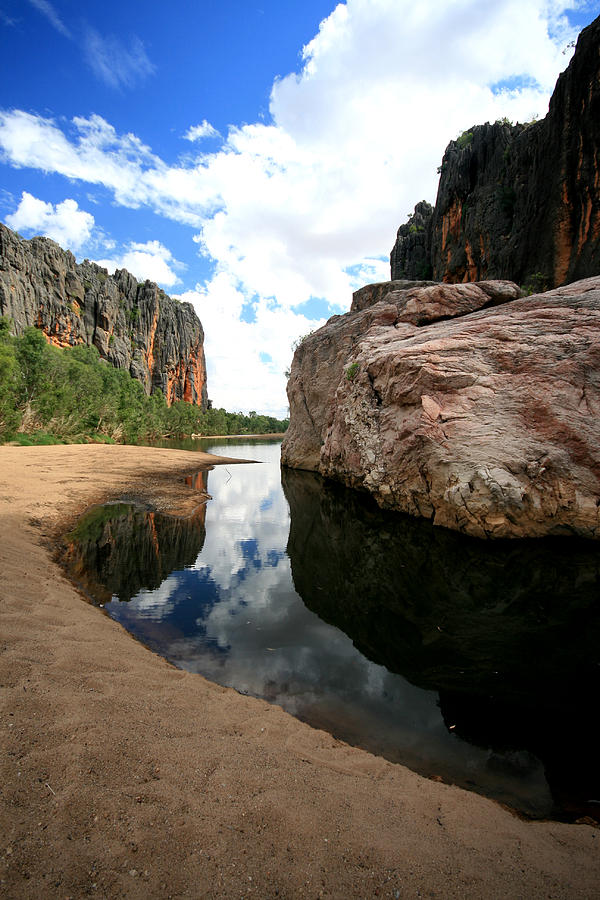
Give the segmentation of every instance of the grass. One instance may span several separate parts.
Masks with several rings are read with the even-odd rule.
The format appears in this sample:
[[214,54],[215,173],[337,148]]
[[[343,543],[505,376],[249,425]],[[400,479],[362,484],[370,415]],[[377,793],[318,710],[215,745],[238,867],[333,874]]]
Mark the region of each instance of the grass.
[[19,432],[13,433],[5,433],[0,439],[0,443],[8,443],[17,444],[20,446],[38,446],[72,444],[92,443],[115,444],[115,440],[107,435],[96,433],[88,433],[70,437],[58,437],[53,434],[41,430],[28,433]]

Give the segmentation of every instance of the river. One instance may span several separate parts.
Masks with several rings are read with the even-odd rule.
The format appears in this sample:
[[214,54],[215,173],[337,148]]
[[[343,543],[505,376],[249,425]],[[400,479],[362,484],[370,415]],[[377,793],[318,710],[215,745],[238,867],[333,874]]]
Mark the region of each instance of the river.
[[600,677],[600,567],[596,545],[576,540],[485,543],[378,509],[369,498],[306,473],[279,469],[280,441],[240,439],[233,441],[206,440],[178,446],[259,461],[253,464],[218,466],[200,476],[212,498],[191,520],[174,519],[121,503],[93,510],[68,538],[88,576],[88,588],[97,603],[136,637],[181,668],[277,704],[294,715],[345,740],[432,777],[478,791],[534,818],[598,816],[600,793],[592,732]]

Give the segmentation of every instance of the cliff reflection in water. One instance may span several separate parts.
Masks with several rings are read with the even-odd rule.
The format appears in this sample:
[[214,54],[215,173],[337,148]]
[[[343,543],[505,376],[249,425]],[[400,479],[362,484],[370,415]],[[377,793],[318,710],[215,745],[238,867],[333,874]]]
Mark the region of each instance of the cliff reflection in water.
[[191,519],[169,518],[120,503],[93,510],[66,539],[71,573],[126,628],[179,667],[277,704],[302,719],[339,737],[419,771],[480,791],[535,816],[598,814],[585,800],[600,799],[589,723],[593,721],[600,670],[597,649],[600,644],[597,549],[579,542],[487,544],[379,510],[368,497],[305,473],[281,469],[278,441],[208,446],[213,453],[261,460],[260,465],[217,466],[206,475],[213,500]]
[[63,560],[70,575],[94,601],[103,605],[115,598],[121,601],[129,601],[142,590],[151,591],[157,589],[173,571],[193,564],[202,548],[205,537],[205,505],[200,506],[194,515],[183,518],[152,512],[132,503],[111,503],[90,509],[79,521],[75,529],[65,536]]
[[556,801],[597,814],[597,807],[587,809],[588,798],[600,799],[600,788],[590,726],[594,718],[600,684],[600,556],[596,544],[574,539],[486,542],[464,537],[421,521],[380,510],[368,497],[345,489],[311,474],[284,469],[281,478],[292,516],[288,548],[295,588],[309,608],[344,631],[364,655],[421,687],[439,691],[442,714],[455,733],[480,746],[527,749],[542,758]]

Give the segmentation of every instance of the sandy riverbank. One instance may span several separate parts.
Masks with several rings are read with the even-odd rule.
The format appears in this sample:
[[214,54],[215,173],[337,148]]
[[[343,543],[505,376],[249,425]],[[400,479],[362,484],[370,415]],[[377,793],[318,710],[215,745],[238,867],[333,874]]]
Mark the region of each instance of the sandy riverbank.
[[346,745],[291,718],[281,710],[175,669],[130,638],[117,624],[82,600],[51,559],[49,540],[90,503],[126,494],[142,496],[159,508],[188,509],[203,499],[184,484],[182,476],[197,471],[206,454],[148,448],[91,445],[47,447],[0,447],[0,647],[1,717],[0,896],[10,898],[298,897],[591,898],[600,896],[600,832],[588,826],[524,822],[482,797],[424,779],[403,768]]

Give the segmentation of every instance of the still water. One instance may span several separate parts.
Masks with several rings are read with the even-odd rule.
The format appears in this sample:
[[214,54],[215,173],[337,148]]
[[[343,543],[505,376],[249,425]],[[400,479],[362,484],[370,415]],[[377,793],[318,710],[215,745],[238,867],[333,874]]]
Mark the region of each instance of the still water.
[[377,508],[369,498],[304,472],[281,469],[279,440],[207,441],[188,446],[223,455],[259,460],[257,464],[219,466],[198,476],[213,499],[188,519],[175,519],[120,502],[92,510],[66,539],[68,565],[72,574],[109,614],[142,641],[183,669],[277,704],[294,715],[341,738],[418,771],[493,797],[530,816],[572,819],[600,814],[600,791],[593,737],[600,677],[600,568],[596,546],[580,541],[478,542]]

